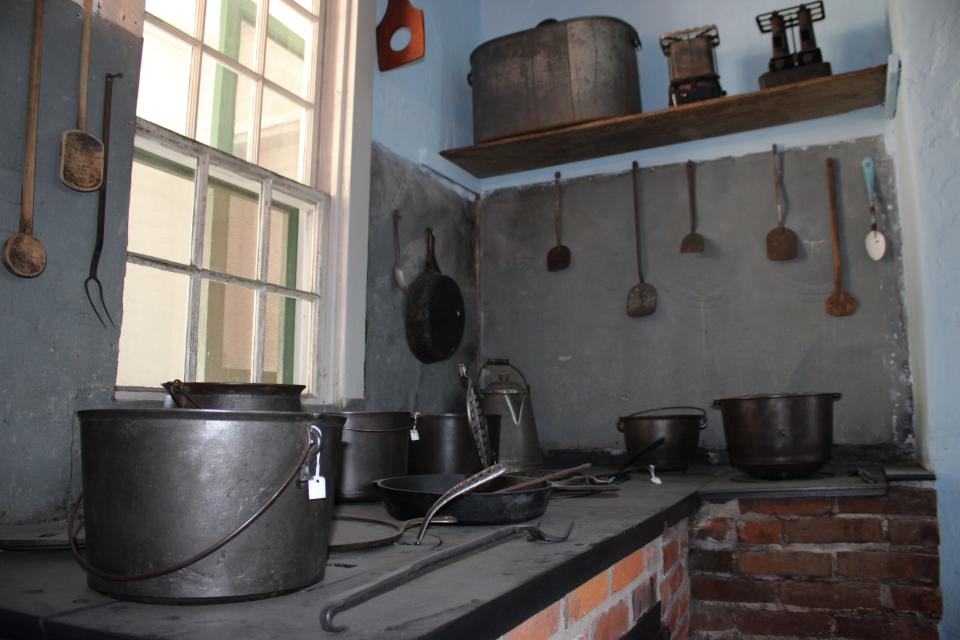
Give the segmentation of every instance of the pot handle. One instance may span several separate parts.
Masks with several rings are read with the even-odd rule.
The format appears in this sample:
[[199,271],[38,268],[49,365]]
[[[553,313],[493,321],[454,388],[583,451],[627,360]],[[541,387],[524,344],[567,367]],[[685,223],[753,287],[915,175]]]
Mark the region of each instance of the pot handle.
[[488,358],[477,373],[477,388],[479,389],[482,382],[481,377],[484,370],[488,367],[498,366],[510,368],[517,373],[529,391],[530,386],[522,372],[516,367],[510,363],[509,359],[503,358]]
[[[706,412],[701,407],[687,406],[668,406],[636,412],[625,417],[632,417],[660,411],[676,409],[687,409],[699,412],[701,414],[698,429],[703,430],[708,426],[708,420]],[[622,419],[618,424],[618,430],[622,432]]]
[[836,401],[842,398],[842,394],[838,392],[834,392],[830,394],[833,400]]

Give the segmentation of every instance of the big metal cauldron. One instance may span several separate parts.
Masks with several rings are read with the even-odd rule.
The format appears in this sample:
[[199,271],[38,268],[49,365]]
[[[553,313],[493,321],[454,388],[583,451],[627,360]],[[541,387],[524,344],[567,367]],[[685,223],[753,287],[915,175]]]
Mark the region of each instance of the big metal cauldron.
[[[266,597],[302,588],[323,579],[333,507],[333,489],[337,481],[343,417],[307,413],[173,409],[80,410],[88,582],[93,589],[118,598],[150,602],[213,602]],[[277,499],[245,529],[213,553],[175,571],[147,579],[127,580],[117,578],[147,575],[170,568],[198,555],[251,519],[277,493]],[[328,487],[325,499],[309,499],[304,476],[316,474],[317,462]]]

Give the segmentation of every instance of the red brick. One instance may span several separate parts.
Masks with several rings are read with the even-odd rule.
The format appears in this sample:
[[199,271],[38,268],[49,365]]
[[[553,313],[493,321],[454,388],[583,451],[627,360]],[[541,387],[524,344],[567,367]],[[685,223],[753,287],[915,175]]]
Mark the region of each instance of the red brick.
[[733,602],[769,603],[779,601],[780,581],[760,580],[754,580],[741,578],[727,579],[704,575],[699,575],[691,577],[691,589],[694,599],[703,600]]
[[837,552],[837,571],[840,576],[898,579],[922,582],[938,583],[939,558],[934,555],[886,552]]
[[689,621],[684,619],[677,630],[672,630],[671,636],[671,640],[689,640]]
[[727,607],[721,607],[707,604],[695,600],[692,607],[691,624],[693,629],[698,632],[703,631],[719,631],[730,630],[734,628],[732,609]]
[[636,620],[651,607],[657,602],[657,598],[656,577],[652,575],[649,579],[644,581],[632,591],[631,596],[633,606],[634,620]]
[[774,636],[790,636],[806,638],[826,638],[831,637],[831,620],[829,616],[812,615],[808,613],[754,609],[735,608],[733,613],[736,627],[741,633],[748,634]]
[[890,589],[894,608],[898,611],[911,611],[934,616],[939,618],[942,614],[942,596],[939,588],[899,585],[891,585]]
[[680,546],[678,540],[672,540],[672,541],[664,543],[662,547],[663,567],[663,573],[668,573],[676,561],[679,555]]
[[884,540],[881,518],[802,518],[784,522],[785,532],[785,541],[792,543],[814,543],[857,542],[861,543],[880,542]]
[[692,571],[719,572],[728,573],[733,572],[733,555],[728,551],[691,550],[689,561],[689,566]]
[[743,499],[739,502],[741,513],[757,513],[786,516],[793,515],[820,515],[830,513],[832,509],[832,501],[828,498],[789,498],[785,499]]
[[674,571],[663,578],[660,584],[660,590],[662,603],[664,608],[669,607],[673,598],[678,592],[683,580],[685,573],[683,565],[677,565]]
[[838,512],[844,513],[937,516],[936,493],[934,489],[922,489],[907,487],[891,487],[887,494],[883,496],[871,496],[841,497],[837,499]]
[[581,585],[567,596],[567,620],[577,620],[582,618],[607,597],[609,593],[607,587],[607,574],[605,570]]
[[546,640],[558,631],[560,623],[560,601],[552,605],[536,614],[503,636],[502,640]]
[[626,586],[641,574],[645,566],[645,555],[643,549],[639,549],[618,562],[612,566],[611,583],[611,592],[618,591]]
[[754,551],[741,553],[738,559],[738,568],[741,573],[759,575],[830,577],[832,573],[832,556],[828,554],[809,552],[787,551]]
[[592,636],[592,640],[617,640],[628,630],[628,608],[626,602],[621,600],[603,613],[596,620]]
[[890,543],[899,546],[938,547],[940,539],[937,520],[929,520],[907,519],[903,520],[896,519],[888,521],[888,532]]
[[779,520],[743,520],[738,525],[738,535],[740,542],[750,544],[777,544],[781,542],[783,525]]
[[676,603],[668,613],[666,620],[667,626],[671,629],[678,629],[681,625],[681,621],[685,620],[685,616],[689,605],[689,597],[686,593],[678,599]]
[[731,530],[732,520],[728,518],[708,518],[698,523],[694,530],[694,538],[698,540],[710,540],[720,542],[726,541]]
[[822,582],[799,582],[789,581],[782,584],[781,599],[782,604],[817,609],[860,609],[883,610],[883,586],[877,583],[857,582],[846,583]]
[[933,620],[904,616],[895,617],[889,616],[859,616],[855,617],[836,617],[836,637],[848,640],[938,640],[937,623]]

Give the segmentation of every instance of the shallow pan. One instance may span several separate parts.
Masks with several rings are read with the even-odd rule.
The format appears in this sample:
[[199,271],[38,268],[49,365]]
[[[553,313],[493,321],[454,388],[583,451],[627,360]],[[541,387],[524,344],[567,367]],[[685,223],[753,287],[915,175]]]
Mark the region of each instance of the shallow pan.
[[[530,479],[518,476],[501,476],[478,489],[454,500],[440,510],[439,515],[455,516],[458,524],[501,524],[521,522],[539,517],[545,513],[553,488],[549,486],[499,494],[491,493]],[[393,517],[403,521],[424,516],[433,503],[447,490],[467,477],[462,474],[424,474],[389,478],[376,481],[387,511]]]

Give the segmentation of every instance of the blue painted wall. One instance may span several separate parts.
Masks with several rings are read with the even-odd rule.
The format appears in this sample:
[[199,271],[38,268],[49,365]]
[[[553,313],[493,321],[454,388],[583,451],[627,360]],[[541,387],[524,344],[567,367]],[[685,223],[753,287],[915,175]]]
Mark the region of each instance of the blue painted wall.
[[960,377],[960,278],[960,229],[956,220],[960,204],[960,183],[956,147],[960,134],[960,48],[960,4],[955,0],[930,0],[920,3],[904,0],[891,0],[890,9],[893,45],[903,61],[903,74],[896,125],[897,164],[903,234],[910,345],[916,392],[916,422],[921,445],[920,451],[937,474],[941,545],[941,583],[944,600],[944,616],[941,626],[941,638],[960,638],[960,511],[955,507],[960,496],[960,399],[955,383]]

